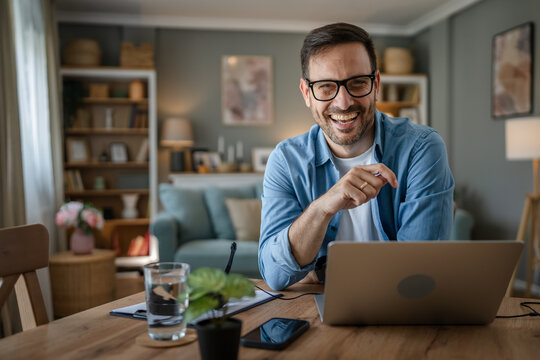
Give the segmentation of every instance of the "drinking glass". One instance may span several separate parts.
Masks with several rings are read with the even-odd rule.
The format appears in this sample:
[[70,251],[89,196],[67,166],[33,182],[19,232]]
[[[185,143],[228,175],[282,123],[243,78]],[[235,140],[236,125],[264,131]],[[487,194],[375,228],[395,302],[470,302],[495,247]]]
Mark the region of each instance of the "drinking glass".
[[189,302],[188,298],[183,299],[179,299],[179,295],[185,291],[187,287],[187,278],[189,274],[190,268],[189,264],[173,262],[160,262],[148,264],[144,266],[144,272],[146,295],[148,334],[153,340],[177,340],[185,336],[186,328],[186,324],[184,320],[184,314]]

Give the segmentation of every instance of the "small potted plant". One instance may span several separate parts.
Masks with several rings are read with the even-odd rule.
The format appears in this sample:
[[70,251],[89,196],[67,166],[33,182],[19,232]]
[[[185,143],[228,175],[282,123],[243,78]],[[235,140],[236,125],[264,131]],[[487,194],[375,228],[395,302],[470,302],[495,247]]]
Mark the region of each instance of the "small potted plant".
[[186,323],[192,322],[200,316],[210,311],[210,318],[196,323],[200,351],[202,360],[219,359],[237,359],[242,321],[227,316],[227,303],[230,298],[241,298],[247,296],[251,297],[255,296],[254,285],[251,281],[239,274],[227,274],[223,271],[207,267],[195,270],[187,277],[188,289],[180,297],[189,296],[189,304],[184,315]]

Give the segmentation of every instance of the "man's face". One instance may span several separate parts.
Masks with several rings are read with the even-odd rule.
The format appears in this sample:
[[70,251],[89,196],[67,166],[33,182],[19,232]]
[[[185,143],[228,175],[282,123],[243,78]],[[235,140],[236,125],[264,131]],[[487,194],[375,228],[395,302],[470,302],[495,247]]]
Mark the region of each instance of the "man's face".
[[[306,104],[310,109],[316,122],[322,129],[333,152],[340,157],[350,157],[359,155],[372,145],[375,103],[379,85],[379,76],[378,71],[372,91],[369,95],[359,98],[352,97],[342,85],[337,95],[332,101],[319,101],[315,99],[306,81],[301,79],[300,87]],[[321,80],[343,80],[354,76],[371,74],[371,66],[368,54],[363,44],[357,43],[348,43],[334,46],[310,58],[309,63],[309,78],[311,82]]]

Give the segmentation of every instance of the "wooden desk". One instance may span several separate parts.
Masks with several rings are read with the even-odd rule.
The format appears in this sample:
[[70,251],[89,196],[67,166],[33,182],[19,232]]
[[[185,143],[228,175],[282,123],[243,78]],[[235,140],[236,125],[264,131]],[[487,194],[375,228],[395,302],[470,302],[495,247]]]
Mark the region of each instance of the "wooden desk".
[[[540,318],[497,319],[489,326],[380,326],[332,327],[321,324],[313,297],[309,295],[292,301],[275,300],[237,315],[243,322],[242,335],[270,318],[279,316],[306,319],[311,323],[310,329],[286,349],[282,351],[263,350],[240,347],[239,359],[396,359],[418,359],[422,358],[441,359],[459,358],[480,359],[538,359],[540,352]],[[146,322],[107,315],[111,309],[142,302],[145,294],[139,293],[65,318],[0,340],[0,358],[5,359],[100,359],[104,358],[141,359],[165,358],[170,359],[200,359],[198,342],[183,347],[167,348],[146,348],[135,344],[135,337],[147,331]],[[498,314],[505,315],[525,313],[518,304],[524,299],[514,298],[505,298]],[[282,292],[287,296],[309,291],[322,291],[322,286],[297,284],[289,291]]]

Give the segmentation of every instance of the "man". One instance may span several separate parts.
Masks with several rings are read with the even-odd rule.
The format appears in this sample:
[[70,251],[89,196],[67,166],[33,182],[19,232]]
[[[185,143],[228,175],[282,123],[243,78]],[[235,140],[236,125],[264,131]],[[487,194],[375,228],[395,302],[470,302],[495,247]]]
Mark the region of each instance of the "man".
[[324,264],[328,243],[332,241],[389,241],[448,239],[452,221],[454,183],[448,164],[445,145],[438,133],[429,127],[412,124],[408,119],[388,117],[375,109],[380,83],[373,43],[368,33],[356,26],[340,23],[315,29],[306,36],[301,53],[303,77],[300,81],[300,89],[316,123],[308,133],[284,141],[278,145],[269,158],[264,178],[261,235],[259,249],[259,266],[261,274],[269,286],[278,291],[299,281],[318,282],[324,275]]

